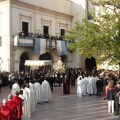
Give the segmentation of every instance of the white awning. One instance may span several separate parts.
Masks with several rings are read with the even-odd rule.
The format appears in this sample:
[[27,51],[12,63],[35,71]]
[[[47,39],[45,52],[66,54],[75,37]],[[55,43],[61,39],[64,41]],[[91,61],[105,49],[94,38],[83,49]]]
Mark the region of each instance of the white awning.
[[40,66],[51,65],[51,61],[49,60],[26,60],[25,62],[25,66]]

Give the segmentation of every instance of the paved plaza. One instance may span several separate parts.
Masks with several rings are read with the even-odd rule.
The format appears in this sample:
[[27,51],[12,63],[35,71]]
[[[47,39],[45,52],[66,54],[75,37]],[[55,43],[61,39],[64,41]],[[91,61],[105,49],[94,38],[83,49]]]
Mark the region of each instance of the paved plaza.
[[[29,120],[120,120],[120,118],[117,118],[119,117],[112,114],[108,114],[107,109],[107,104],[102,98],[95,96],[86,96],[81,98],[77,97],[76,92],[76,88],[71,88],[71,92],[70,95],[63,95],[62,91],[62,87],[54,87],[53,93],[53,99],[48,102],[50,103],[39,104],[36,106],[36,110],[35,111],[32,115],[31,119]],[[3,89],[2,87],[2,93],[0,93],[0,99],[6,98],[10,91],[8,87],[4,87]]]

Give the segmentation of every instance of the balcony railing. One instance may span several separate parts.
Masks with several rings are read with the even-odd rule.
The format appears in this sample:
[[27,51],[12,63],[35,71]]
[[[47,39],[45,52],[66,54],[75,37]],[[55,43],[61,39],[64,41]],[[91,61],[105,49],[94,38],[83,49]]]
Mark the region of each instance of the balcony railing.
[[36,38],[32,38],[17,36],[15,36],[14,39],[14,46],[16,46],[20,47],[18,46],[23,47],[33,47],[33,49],[37,47],[37,49],[40,49],[40,47],[43,47],[47,49],[56,49],[58,51],[59,50],[64,52],[65,50],[66,48],[67,50],[67,44],[71,43],[69,42],[67,42],[63,40],[58,40],[50,39]]

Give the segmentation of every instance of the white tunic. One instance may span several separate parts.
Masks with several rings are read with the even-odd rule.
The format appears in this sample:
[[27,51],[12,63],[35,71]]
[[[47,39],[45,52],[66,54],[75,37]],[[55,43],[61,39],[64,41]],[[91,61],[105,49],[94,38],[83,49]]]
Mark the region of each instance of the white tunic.
[[87,82],[86,78],[83,78],[82,81],[83,81],[82,92],[83,95],[86,95],[87,91]]
[[51,99],[52,97],[50,86],[47,80],[45,80],[43,81],[41,86],[42,90],[43,101],[49,101],[50,97]]
[[14,83],[12,87],[11,94],[14,95],[15,95],[15,92],[18,91],[19,93],[20,89],[20,88],[19,84],[15,83]]
[[41,103],[43,101],[42,94],[42,89],[40,83],[37,82],[35,83],[34,84],[36,92],[37,99],[37,103]]
[[36,111],[35,110],[35,106],[37,103],[37,98],[36,100],[37,95],[36,97],[36,92],[34,84],[30,83],[29,84],[30,88],[33,94],[34,101],[33,99],[32,103],[33,105],[32,112]]
[[89,94],[93,94],[93,81],[94,83],[93,77],[88,77],[87,90],[88,95]]
[[32,102],[34,99],[33,98],[33,94],[30,88],[25,87],[25,89],[28,93],[28,97],[29,95],[28,99],[27,103],[28,101],[28,114],[29,118],[31,118],[32,108],[33,107]]
[[23,90],[24,103],[23,113],[26,118],[29,118],[28,109],[29,109],[28,104],[29,106],[29,96],[28,92],[24,89],[20,89]]
[[83,92],[82,88],[83,84],[84,84],[82,80],[78,80],[77,83],[77,93],[78,97],[82,97],[82,90]]

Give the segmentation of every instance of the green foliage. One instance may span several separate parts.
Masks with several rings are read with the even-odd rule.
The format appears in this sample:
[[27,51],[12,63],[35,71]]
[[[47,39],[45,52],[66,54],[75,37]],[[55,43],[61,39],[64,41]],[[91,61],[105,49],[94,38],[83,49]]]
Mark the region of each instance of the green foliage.
[[85,17],[81,23],[78,21],[75,22],[75,27],[74,27],[69,31],[67,31],[68,33],[66,37],[68,41],[72,40],[72,43],[69,48],[72,50],[74,50],[78,49],[81,55],[83,54],[87,57],[89,58],[93,56],[96,56],[97,60],[98,63],[102,63],[105,61],[109,61],[109,64],[118,64],[118,63],[120,59],[120,0],[87,0],[89,1],[100,8],[96,16],[95,15],[92,21],[88,21]]

